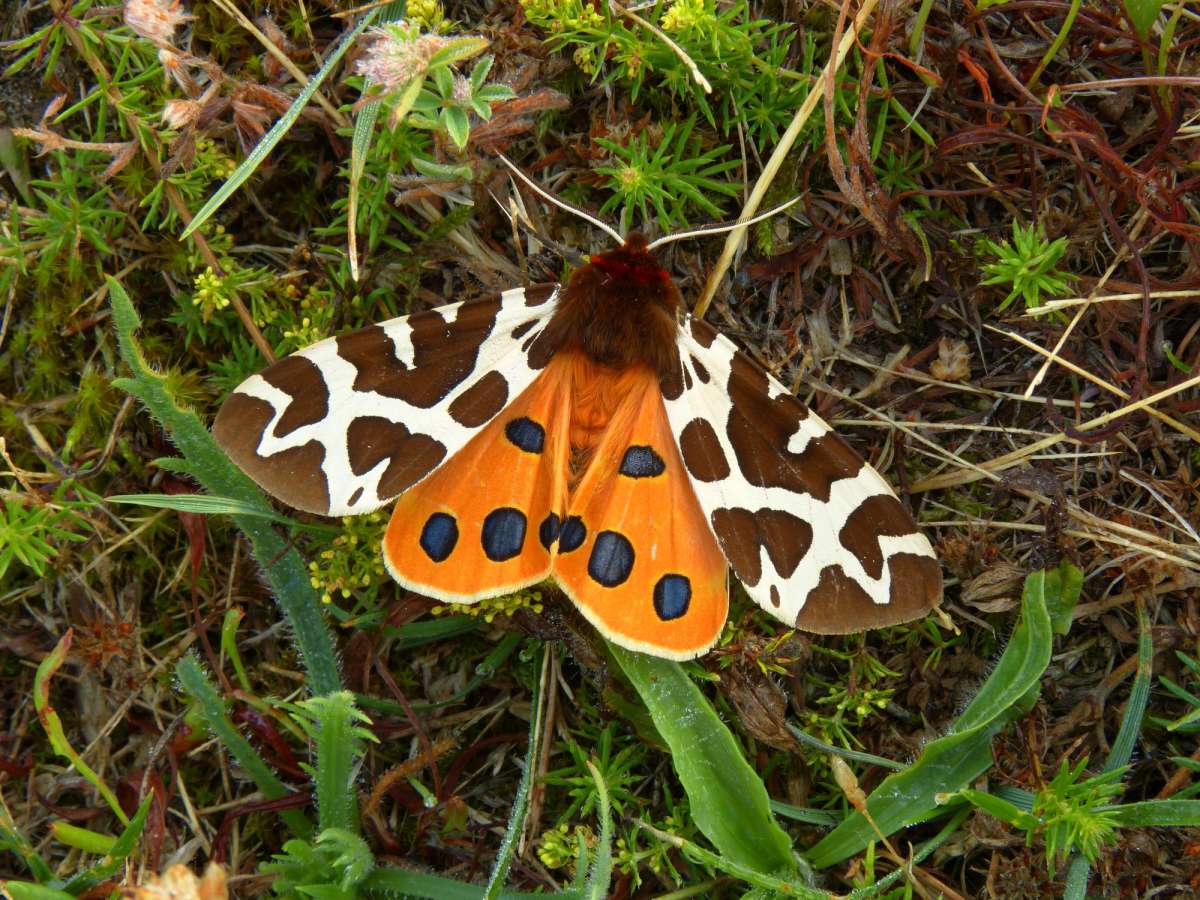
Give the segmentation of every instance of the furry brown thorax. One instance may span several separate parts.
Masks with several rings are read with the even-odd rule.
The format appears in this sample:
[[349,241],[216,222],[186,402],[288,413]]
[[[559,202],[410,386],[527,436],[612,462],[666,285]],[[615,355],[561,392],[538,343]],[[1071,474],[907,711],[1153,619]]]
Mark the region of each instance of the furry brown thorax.
[[543,339],[556,349],[578,346],[593,362],[616,369],[623,369],[640,364],[647,365],[661,377],[669,374],[677,364],[676,329],[681,307],[681,297],[669,274],[647,249],[647,239],[641,234],[633,231],[620,248],[591,256],[588,263],[574,272],[567,283],[559,308],[547,327]]

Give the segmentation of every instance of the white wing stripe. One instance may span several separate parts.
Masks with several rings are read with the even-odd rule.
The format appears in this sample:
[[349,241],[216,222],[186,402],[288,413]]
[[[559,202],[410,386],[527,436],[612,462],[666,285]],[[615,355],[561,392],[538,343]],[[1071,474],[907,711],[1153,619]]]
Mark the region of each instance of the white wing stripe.
[[[768,509],[786,512],[811,525],[813,543],[787,579],[778,572],[765,545],[758,546],[761,576],[757,583],[745,587],[758,604],[785,622],[794,623],[811,591],[816,588],[826,567],[836,565],[865,591],[873,603],[882,605],[890,603],[892,574],[887,562],[895,555],[936,556],[927,538],[918,531],[898,536],[878,535],[883,564],[878,578],[868,574],[862,561],[840,541],[840,534],[853,513],[868,499],[875,496],[895,497],[887,482],[866,463],[852,476],[831,482],[828,500],[780,487],[761,487],[751,483],[739,467],[727,428],[734,405],[729,388],[736,346],[720,333],[707,347],[692,335],[690,318],[681,325],[678,334],[681,361],[690,376],[690,385],[674,400],[666,399],[667,416],[678,441],[689,422],[699,417],[710,423],[730,470],[728,476],[714,481],[701,481],[689,475],[694,490],[712,525],[714,511],[740,508],[755,514]],[[786,451],[800,454],[814,440],[828,433],[831,427],[810,411],[787,441]],[[789,392],[767,372],[767,399],[773,399]],[[692,358],[696,358],[711,376],[707,382],[697,377]]]

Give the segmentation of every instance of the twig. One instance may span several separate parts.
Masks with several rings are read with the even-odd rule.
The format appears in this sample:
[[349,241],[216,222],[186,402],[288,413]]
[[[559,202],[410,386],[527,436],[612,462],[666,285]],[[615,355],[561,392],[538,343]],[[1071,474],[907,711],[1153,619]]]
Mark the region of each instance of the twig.
[[710,83],[687,53],[663,31],[659,28],[630,10],[613,1],[609,0],[609,7],[619,14],[635,22],[650,31],[661,40],[675,53],[688,69],[693,78],[707,94],[711,94],[713,89]]
[[[750,219],[758,209],[778,172],[822,96],[819,80],[803,102],[768,160],[738,218],[743,220]],[[748,225],[743,225],[728,234],[720,256],[709,274],[702,292],[693,309],[693,314],[698,318],[703,317],[716,293],[718,287],[730,267],[747,230]],[[864,0],[863,4],[850,27],[842,38],[823,72],[822,78],[829,78],[839,69],[876,5],[878,0]]]
[[[1053,359],[1062,366],[1119,397],[1127,400],[1130,396],[1128,392],[1087,370],[1059,357]],[[1200,432],[1156,409],[1148,409],[1146,412],[1200,444]],[[990,325],[984,325],[987,329],[1010,338],[1031,350],[1049,357],[1051,352],[1018,334],[1000,329]]]

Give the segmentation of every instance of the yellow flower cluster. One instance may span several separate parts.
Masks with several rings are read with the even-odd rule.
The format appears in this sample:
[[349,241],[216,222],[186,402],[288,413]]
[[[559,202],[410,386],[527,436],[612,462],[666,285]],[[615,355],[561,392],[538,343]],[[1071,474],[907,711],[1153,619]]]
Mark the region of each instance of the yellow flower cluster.
[[521,0],[521,4],[528,19],[533,23],[554,32],[587,30],[600,28],[604,23],[604,16],[590,3],[579,0]]
[[511,616],[521,609],[529,609],[539,615],[543,609],[541,592],[533,589],[524,589],[513,594],[487,599],[471,604],[452,604],[436,606],[432,610],[433,615],[437,616],[445,614],[463,614],[482,619],[489,624],[498,616]]
[[426,32],[438,32],[445,20],[443,5],[437,0],[409,0],[406,6],[405,16],[408,21],[422,27]]
[[714,20],[714,16],[705,7],[704,0],[674,0],[664,14],[661,20],[661,26],[665,31],[678,33],[698,28],[706,29]]
[[205,322],[215,312],[228,307],[231,301],[226,293],[223,279],[214,272],[213,268],[210,266],[194,278],[195,291],[193,297],[193,304],[201,308]]
[[[349,599],[355,591],[367,588],[384,577],[384,568],[378,550],[385,514],[382,510],[362,516],[342,518],[346,531],[334,539],[330,548],[320,553],[318,559],[309,564],[311,586],[322,592],[321,599],[324,604],[332,603],[336,594],[340,593],[343,599]],[[367,553],[355,552],[360,544],[370,549]]]
[[577,825],[573,831],[568,832],[568,826],[563,824],[544,832],[538,843],[537,856],[548,869],[562,868],[574,860],[577,854],[579,836],[583,837],[588,847],[594,847],[597,842],[596,836],[587,826]]

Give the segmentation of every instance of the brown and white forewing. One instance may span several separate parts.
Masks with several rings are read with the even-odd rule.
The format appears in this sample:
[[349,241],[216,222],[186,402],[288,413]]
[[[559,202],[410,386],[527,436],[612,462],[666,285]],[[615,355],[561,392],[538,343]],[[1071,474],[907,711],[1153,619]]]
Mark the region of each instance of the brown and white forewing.
[[454,304],[389,321],[317,343],[286,358],[242,383],[227,399],[214,422],[213,434],[235,463],[268,492],[293,507],[330,516],[371,512],[421,480],[461,447],[531,383],[546,362],[533,345],[557,306],[557,285],[512,289],[490,299]]
[[705,323],[690,317],[680,326],[678,340],[681,368],[678,378],[662,382],[668,416],[699,502],[730,565],[756,602],[778,618],[805,630],[827,633],[846,633],[898,623],[921,616],[941,601],[941,572],[932,548],[883,478],[819,418],[731,342]]

